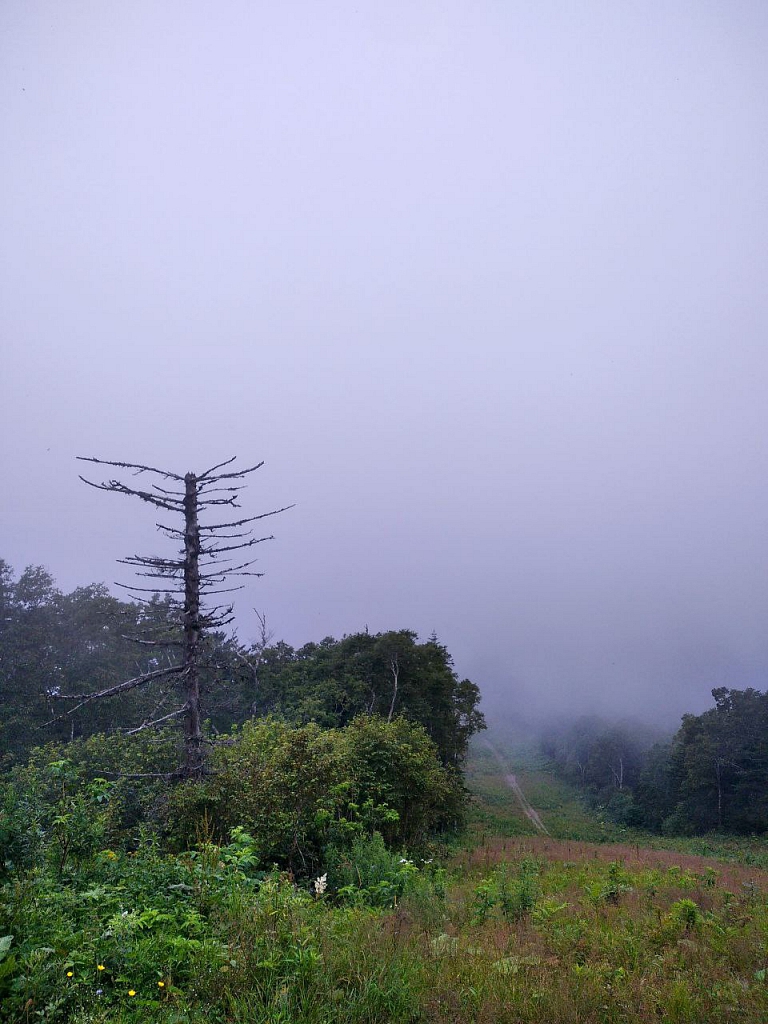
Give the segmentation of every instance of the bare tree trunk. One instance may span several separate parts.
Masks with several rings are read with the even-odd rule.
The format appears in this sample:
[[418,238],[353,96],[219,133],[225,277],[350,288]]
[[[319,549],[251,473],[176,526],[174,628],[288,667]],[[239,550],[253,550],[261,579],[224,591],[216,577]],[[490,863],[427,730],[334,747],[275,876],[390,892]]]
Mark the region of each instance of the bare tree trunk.
[[203,736],[201,727],[199,667],[200,613],[200,572],[199,568],[200,540],[198,517],[198,488],[196,475],[188,472],[185,477],[184,517],[185,521],[184,534],[184,686],[186,699],[184,721],[185,749],[185,773],[189,775],[200,774],[204,764]]
[[[218,471],[233,464],[235,456],[199,474],[189,472],[184,476],[152,466],[80,456],[78,460],[162,478],[163,484],[153,483],[144,489],[131,487],[114,478],[100,483],[81,477],[84,483],[94,488],[133,497],[171,514],[184,516],[184,528],[157,522],[159,531],[184,545],[177,557],[133,555],[119,561],[135,568],[138,575],[168,584],[164,587],[117,584],[130,592],[138,601],[146,601],[145,593],[177,595],[170,601],[182,611],[183,639],[128,637],[150,647],[181,647],[182,656],[179,665],[169,660],[167,668],[160,668],[156,657],[152,662],[155,667],[127,681],[89,694],[53,694],[57,699],[76,702],[66,713],[68,717],[94,700],[115,696],[177,674],[183,678],[184,704],[156,718],[162,704],[137,727],[127,730],[129,734],[160,726],[175,718],[183,719],[185,750],[184,764],[172,777],[199,776],[205,771],[206,740],[203,735],[200,699],[201,649],[206,630],[219,629],[233,621],[233,605],[217,605],[207,611],[203,602],[208,596],[242,589],[244,584],[228,585],[234,577],[254,577],[262,574],[250,570],[255,558],[231,566],[236,557],[219,560],[221,555],[250,548],[272,537],[254,537],[252,524],[286,509],[279,509],[251,517],[200,525],[199,514],[215,507],[240,508],[238,497],[244,478],[261,467],[262,463],[240,470]],[[262,617],[262,654],[267,640],[265,621]]]
[[393,679],[393,689],[392,698],[388,715],[387,721],[390,722],[393,715],[398,691],[399,673],[399,665],[397,653],[392,656],[390,663],[390,667]]
[[614,779],[615,788],[620,791],[623,790],[623,775],[624,769],[623,762],[623,758],[619,757],[619,766],[618,771],[613,765],[609,763],[609,767]]

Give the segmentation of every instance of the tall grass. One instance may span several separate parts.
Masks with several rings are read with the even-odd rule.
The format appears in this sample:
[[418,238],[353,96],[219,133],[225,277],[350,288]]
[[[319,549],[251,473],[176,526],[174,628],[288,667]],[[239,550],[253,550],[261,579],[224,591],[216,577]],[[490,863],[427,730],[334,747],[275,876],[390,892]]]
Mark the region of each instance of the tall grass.
[[318,898],[283,875],[261,875],[242,862],[242,839],[234,850],[205,846],[196,857],[163,857],[150,849],[129,856],[100,857],[63,877],[38,873],[5,884],[0,901],[0,922],[12,939],[1,956],[4,1019],[14,1022],[73,1021],[82,1024],[189,1021],[318,1024],[365,1022],[627,1022],[758,1022],[768,1019],[768,875],[760,868],[660,850],[534,837],[499,837],[473,850],[458,851],[444,868],[430,864],[409,872],[401,893],[384,909],[327,892]]
[[146,833],[130,852],[82,848],[76,857],[46,856],[34,866],[8,870],[0,891],[0,1019],[9,1024],[138,1024],[149,1020],[165,1024],[539,1024],[684,1024],[757,1024],[768,1019],[768,858],[762,841],[652,839],[603,830],[597,843],[581,838],[574,822],[589,811],[572,801],[573,793],[550,784],[546,764],[507,754],[510,765],[545,818],[551,836],[536,835],[498,784],[505,772],[493,756],[475,758],[469,780],[477,794],[473,836],[435,858],[416,862],[385,848],[377,836],[329,856],[321,886],[263,869],[250,836],[240,828],[225,847],[202,835],[196,849],[180,855],[164,854]]

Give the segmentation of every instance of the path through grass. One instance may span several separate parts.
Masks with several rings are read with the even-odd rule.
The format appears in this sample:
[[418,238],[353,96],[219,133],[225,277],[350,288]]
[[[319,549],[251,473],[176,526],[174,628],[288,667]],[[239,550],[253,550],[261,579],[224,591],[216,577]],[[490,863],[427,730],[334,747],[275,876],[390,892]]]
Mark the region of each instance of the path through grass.
[[[534,835],[541,831],[526,812],[526,804],[534,809],[547,832],[554,837],[587,840],[598,842],[615,837],[615,830],[600,821],[599,817],[588,810],[576,789],[557,777],[550,765],[530,739],[508,735],[490,729],[474,739],[467,769],[467,784],[474,797],[471,819],[472,836],[495,833],[502,836]],[[508,775],[514,776],[523,796],[521,801],[507,779]]]
[[529,736],[497,728],[474,737],[467,766],[467,785],[473,796],[469,834],[470,842],[481,843],[492,837],[533,836],[539,832],[529,819],[506,778],[506,774],[514,774],[527,802],[537,811],[549,835],[554,839],[616,844],[672,850],[693,856],[707,857],[768,869],[768,838],[760,836],[736,836],[715,833],[702,836],[665,836],[615,825],[597,808],[592,808],[577,788],[558,776],[552,765]]

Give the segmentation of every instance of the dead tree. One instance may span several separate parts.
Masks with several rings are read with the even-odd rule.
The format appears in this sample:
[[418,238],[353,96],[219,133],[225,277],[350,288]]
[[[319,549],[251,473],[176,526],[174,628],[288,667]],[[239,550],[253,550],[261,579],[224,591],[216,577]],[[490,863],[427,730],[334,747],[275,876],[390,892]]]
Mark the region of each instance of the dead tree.
[[387,719],[388,722],[391,722],[398,693],[399,675],[399,662],[397,652],[394,652],[390,659],[390,669],[393,680],[393,689],[391,702]]
[[209,597],[239,590],[246,584],[234,582],[239,577],[263,575],[251,569],[256,559],[242,561],[234,554],[269,540],[272,536],[254,536],[252,524],[286,510],[289,506],[262,514],[223,522],[201,523],[200,513],[240,507],[238,499],[243,479],[261,467],[262,463],[240,470],[222,471],[235,461],[235,456],[199,474],[188,472],[184,476],[149,466],[78,456],[80,461],[118,468],[136,475],[160,478],[166,486],[151,481],[144,490],[115,479],[99,482],[80,477],[88,486],[136,498],[181,518],[183,526],[156,523],[158,530],[181,545],[176,557],[134,555],[117,561],[134,567],[138,576],[147,577],[165,585],[142,587],[120,584],[135,600],[146,601],[144,594],[168,594],[180,614],[181,638],[160,640],[138,637],[130,638],[141,644],[177,647],[179,656],[173,662],[103,690],[87,694],[56,695],[57,699],[76,702],[66,714],[70,714],[94,700],[115,696],[160,679],[178,679],[184,700],[179,707],[159,717],[150,714],[132,733],[177,719],[183,719],[185,758],[178,776],[197,777],[205,771],[207,739],[203,736],[200,691],[202,643],[206,632],[228,625],[233,619],[233,605],[224,603],[205,608],[204,604]]

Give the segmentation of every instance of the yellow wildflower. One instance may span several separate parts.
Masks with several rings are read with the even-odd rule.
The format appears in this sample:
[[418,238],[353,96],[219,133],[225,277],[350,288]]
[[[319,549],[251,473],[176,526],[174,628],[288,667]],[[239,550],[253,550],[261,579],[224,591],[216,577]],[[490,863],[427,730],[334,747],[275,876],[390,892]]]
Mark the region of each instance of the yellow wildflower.
[[98,964],[97,966],[97,970],[100,971],[106,970],[103,964]]
[[128,996],[130,997],[134,997],[136,994],[135,990],[132,989],[128,991]]
[[69,978],[73,977],[73,971],[68,971],[66,976]]
[[163,980],[157,982],[158,987],[162,988],[165,987],[165,984]]

